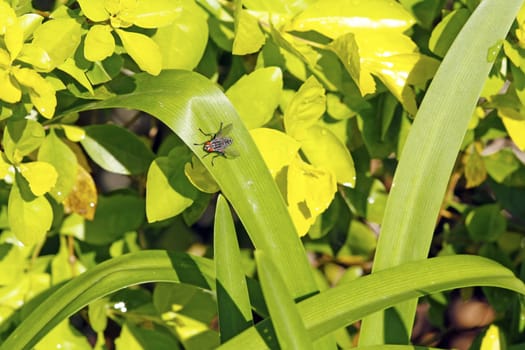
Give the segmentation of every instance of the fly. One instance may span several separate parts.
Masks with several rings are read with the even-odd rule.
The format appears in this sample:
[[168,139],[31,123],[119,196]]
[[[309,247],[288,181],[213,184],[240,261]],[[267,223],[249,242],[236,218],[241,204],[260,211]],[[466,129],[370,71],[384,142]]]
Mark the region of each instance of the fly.
[[225,158],[233,158],[239,155],[237,151],[231,147],[233,140],[232,138],[227,136],[231,131],[234,125],[228,124],[223,129],[223,123],[221,122],[219,130],[215,133],[207,133],[199,128],[199,130],[202,134],[206,136],[211,137],[209,140],[202,143],[194,143],[194,145],[203,145],[203,150],[208,153],[201,158],[203,158],[211,154],[215,154],[214,155],[211,162],[213,167],[215,158],[221,156]]

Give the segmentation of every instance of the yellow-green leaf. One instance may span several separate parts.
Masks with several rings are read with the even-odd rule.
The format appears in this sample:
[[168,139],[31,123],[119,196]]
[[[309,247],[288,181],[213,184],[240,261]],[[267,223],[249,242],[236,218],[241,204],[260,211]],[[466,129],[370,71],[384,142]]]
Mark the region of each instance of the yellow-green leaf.
[[21,52],[17,59],[21,61],[29,64],[33,66],[37,70],[46,72],[51,71],[54,67],[53,61],[49,55],[44,49],[33,44],[25,44],[23,47]]
[[291,163],[297,154],[300,146],[300,143],[286,134],[274,129],[260,128],[250,130],[250,133],[274,179],[280,173],[283,168]]
[[247,10],[241,10],[236,20],[235,35],[233,43],[232,53],[235,55],[244,55],[256,52],[260,49],[266,40],[265,36],[259,26],[257,19],[249,14]]
[[8,103],[15,103],[20,101],[22,94],[20,89],[12,78],[8,71],[2,70],[0,68],[0,99]]
[[178,14],[178,11],[180,6],[179,1],[165,0],[157,0],[153,1],[145,0],[137,0],[137,5],[134,18],[131,22],[137,26],[145,28],[156,28],[170,25],[175,19]]
[[17,21],[6,28],[4,39],[5,45],[9,52],[12,60],[14,60],[19,54],[22,48],[24,40],[23,37],[23,31],[19,21]]
[[0,35],[4,35],[7,27],[15,23],[17,19],[16,13],[15,12],[6,1],[1,1],[0,4]]
[[301,149],[309,160],[309,162],[318,168],[330,171],[335,175],[337,182],[345,186],[355,187],[356,173],[354,163],[351,155],[348,149],[330,130],[320,126],[313,126],[306,130],[305,138],[301,142]]
[[60,70],[68,74],[72,77],[78,82],[92,94],[95,94],[92,86],[83,69],[79,68],[76,64],[74,59],[68,57],[64,63],[57,67]]
[[172,157],[161,157],[154,160],[150,165],[147,176],[146,197],[146,215],[149,223],[166,219],[177,215],[193,204],[193,200],[196,196],[196,192],[188,182],[188,180],[181,170],[183,163],[179,161],[178,164],[174,164]]
[[481,343],[480,350],[489,350],[502,349],[502,345],[505,343],[500,340],[500,332],[499,327],[493,324],[488,328],[488,329],[482,339]]
[[344,2],[336,0],[325,0],[318,1],[311,5],[304,11],[295,17],[288,30],[305,31],[314,30],[331,38],[335,38],[347,33],[363,29],[375,29],[402,32],[411,27],[416,21],[407,10],[405,10],[401,4],[393,0],[356,0]]
[[0,49],[0,68],[8,69],[10,67],[11,63],[11,58],[9,52],[1,48]]
[[193,156],[191,163],[186,163],[184,168],[184,172],[186,176],[193,186],[203,192],[208,193],[217,193],[220,189],[214,179],[208,171],[204,166],[200,160]]
[[34,70],[26,68],[18,68],[20,69],[13,70],[15,77],[20,84],[29,88],[29,95],[32,103],[33,103],[40,114],[47,118],[52,118],[57,104],[54,87],[43,78]]
[[[359,49],[353,33],[347,33],[337,38],[331,43],[327,47],[334,51],[339,58],[342,62],[352,79],[360,86],[360,62]],[[363,89],[361,91],[362,95],[364,95]]]
[[47,232],[51,226],[53,215],[51,206],[45,197],[41,196],[29,201],[24,201],[16,184],[14,184],[11,189],[8,202],[8,221],[12,232],[22,243],[29,246],[40,242],[44,239]]
[[14,178],[14,168],[11,164],[7,163],[4,159],[4,155],[2,151],[0,151],[0,179],[2,179],[7,182],[12,183],[12,182]]
[[97,190],[93,179],[89,173],[81,166],[78,166],[78,169],[74,185],[72,190],[69,194],[64,203],[64,208],[66,213],[75,213],[89,220],[93,220],[98,199],[97,194]]
[[42,125],[38,122],[28,119],[16,119],[18,120],[8,119],[7,126],[4,130],[3,138],[2,142],[5,154],[11,163],[15,164],[21,161],[23,157],[29,154],[39,147],[45,138],[45,131]]
[[483,158],[480,153],[482,147],[477,143],[476,143],[469,147],[470,152],[465,154],[463,160],[465,168],[464,170],[464,174],[467,181],[466,184],[466,188],[470,188],[478,186],[486,180],[487,176],[487,170],[485,166]]
[[305,235],[318,216],[327,209],[334,197],[337,187],[335,179],[331,172],[322,170],[306,163],[297,155],[292,163],[288,168],[287,177],[287,192],[286,196],[289,210],[299,235],[301,236]]
[[498,113],[502,118],[503,123],[512,140],[520,150],[525,151],[525,120],[518,120],[511,118],[506,117],[501,115],[501,111],[498,111]]
[[157,45],[152,39],[142,34],[124,31],[120,29],[115,29],[120,38],[126,51],[141,69],[153,75],[157,75],[160,73],[162,66],[162,58],[159,47]]
[[305,137],[306,130],[317,122],[326,110],[326,101],[325,90],[313,75],[312,76],[303,83],[288,105],[284,114],[284,123],[287,134],[299,140]]
[[76,157],[73,151],[57,137],[53,129],[46,138],[39,149],[38,160],[51,164],[58,174],[57,180],[50,193],[59,203],[62,203],[72,190],[75,184],[78,169],[78,165]]
[[115,47],[115,43],[112,33],[111,35],[112,28],[108,25],[95,25],[91,27],[86,36],[84,48],[84,55],[87,60],[95,62],[96,61],[101,61],[113,54]]
[[46,193],[50,191],[55,185],[57,181],[58,174],[53,165],[49,163],[41,161],[32,162],[24,163],[19,166],[19,170],[22,175],[28,182],[32,193],[36,196],[41,196]]
[[61,126],[64,131],[65,135],[69,140],[74,142],[78,142],[84,139],[86,134],[85,130],[82,128],[76,126],[63,124]]
[[109,14],[105,7],[105,0],[77,0],[85,16],[91,20],[95,22],[101,22],[106,20],[109,18]]
[[245,125],[249,129],[260,127],[267,123],[273,116],[275,110],[278,106],[283,84],[281,68],[273,67],[268,67],[256,70],[248,75],[243,76],[233,85],[227,90],[226,94],[239,114]]

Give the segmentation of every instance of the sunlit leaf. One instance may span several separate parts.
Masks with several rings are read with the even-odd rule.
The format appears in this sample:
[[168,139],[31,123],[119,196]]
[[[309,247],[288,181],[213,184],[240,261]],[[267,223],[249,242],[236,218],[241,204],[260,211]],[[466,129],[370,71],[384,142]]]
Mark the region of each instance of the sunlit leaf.
[[305,136],[301,141],[301,149],[308,159],[310,163],[319,168],[330,171],[335,175],[337,182],[345,186],[355,187],[356,173],[353,160],[349,151],[343,143],[329,130],[320,126],[312,126],[306,130]]
[[15,80],[11,76],[8,71],[4,70],[0,70],[0,99],[8,103],[15,103],[20,101],[22,95],[20,87],[17,85]]
[[141,0],[137,0],[137,5],[132,23],[140,27],[147,28],[157,28],[169,25],[174,21],[178,14],[177,12],[181,9],[178,1],[176,2],[169,0],[159,0],[153,1]]
[[306,130],[317,122],[326,110],[326,100],[325,91],[322,85],[318,82],[316,78],[312,76],[303,83],[288,105],[284,114],[284,123],[287,134],[299,140],[305,137]]
[[60,70],[68,74],[72,77],[92,94],[94,94],[94,90],[83,69],[78,67],[75,62],[72,58],[68,58],[64,63],[57,67]]
[[286,134],[274,129],[261,128],[250,130],[250,133],[274,179],[284,167],[289,165],[294,159],[300,147],[300,143]]
[[85,40],[84,51],[84,55],[87,60],[92,61],[101,61],[106,58],[112,55],[115,49],[115,41],[112,34],[111,35],[112,30],[110,26],[106,25],[95,25],[90,28],[87,34]]
[[40,161],[24,163],[19,166],[19,170],[23,177],[27,180],[32,193],[36,196],[41,196],[46,193],[50,191],[55,185],[58,177],[58,173],[52,165],[46,162]]
[[446,15],[443,19],[433,30],[428,44],[431,51],[435,54],[441,57],[445,55],[453,41],[471,14],[469,10],[465,8],[460,8],[453,11]]
[[12,25],[16,22],[17,18],[16,14],[15,12],[7,2],[3,1],[1,2],[0,3],[0,35],[4,35],[7,27]]
[[24,39],[23,36],[23,31],[21,26],[18,20],[16,22],[6,28],[5,36],[4,37],[5,45],[9,52],[12,59],[16,58],[20,52],[22,48]]
[[[502,120],[509,135],[513,141],[520,150],[525,151],[525,120],[518,120],[502,116]],[[497,111],[501,115],[502,111]]]
[[17,185],[13,184],[9,197],[8,204],[8,217],[10,228],[19,240],[26,245],[32,245],[40,242],[44,239],[47,232],[51,226],[53,215],[51,206],[45,197],[37,197],[31,201],[25,201],[21,195]]
[[45,137],[45,131],[41,124],[32,120],[22,119],[24,120],[9,120],[7,126],[4,131],[3,142],[4,151],[7,158],[14,163],[21,161],[22,157],[30,153],[41,145]]
[[58,174],[57,182],[51,190],[51,194],[60,204],[64,201],[74,187],[77,177],[78,166],[76,157],[72,150],[60,140],[52,129],[50,133],[46,138],[39,149],[38,160],[46,162],[52,165]]
[[104,0],[77,0],[85,16],[91,20],[95,22],[101,22],[109,19],[109,14],[106,10],[104,5],[106,1]]
[[80,141],[84,138],[86,134],[84,129],[76,126],[63,124],[61,126],[67,138],[71,141],[76,142]]
[[281,69],[274,67],[268,67],[256,70],[250,74],[242,77],[233,85],[228,90],[226,94],[236,109],[247,128],[250,129],[260,127],[267,123],[271,119],[276,108],[278,106],[283,84]]
[[162,66],[162,56],[158,45],[150,38],[142,34],[124,31],[120,29],[116,29],[116,32],[119,36],[127,53],[131,56],[141,69],[153,75],[157,75],[160,73]]
[[203,192],[208,193],[217,193],[220,189],[212,176],[209,172],[204,166],[200,160],[193,156],[191,162],[186,163],[184,168],[184,172],[186,176],[193,186]]
[[265,36],[259,26],[257,19],[249,14],[247,10],[240,10],[237,19],[236,17],[235,37],[233,43],[232,53],[235,55],[243,55],[256,52],[260,49],[266,40]]
[[19,83],[29,88],[29,95],[31,100],[40,114],[47,118],[52,118],[54,114],[57,102],[55,94],[55,90],[51,84],[43,78],[34,70],[26,68],[21,68],[14,70],[14,76]]

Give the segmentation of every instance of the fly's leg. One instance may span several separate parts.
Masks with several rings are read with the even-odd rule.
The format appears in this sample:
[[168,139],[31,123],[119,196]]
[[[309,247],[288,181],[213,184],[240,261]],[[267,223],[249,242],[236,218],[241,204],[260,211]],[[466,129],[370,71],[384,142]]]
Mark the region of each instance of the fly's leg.
[[204,132],[201,128],[197,129],[204,135],[210,137],[213,139],[215,139],[218,134],[222,131],[223,126],[223,122],[221,122],[220,125],[219,131],[216,132],[218,133],[208,133]]
[[225,158],[226,160],[227,158],[226,154],[221,152],[217,152],[212,159],[211,164],[212,162],[212,166],[214,166],[214,161],[216,158],[221,156]]

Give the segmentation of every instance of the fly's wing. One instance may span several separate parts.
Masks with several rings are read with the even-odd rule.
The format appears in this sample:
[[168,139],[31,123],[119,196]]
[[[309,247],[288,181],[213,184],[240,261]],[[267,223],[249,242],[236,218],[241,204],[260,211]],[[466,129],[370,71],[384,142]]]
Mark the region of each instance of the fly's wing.
[[233,126],[234,125],[230,123],[225,126],[217,133],[216,137],[218,137],[227,136],[232,130]]
[[235,158],[239,156],[240,154],[238,150],[232,145],[229,145],[225,150],[225,152],[224,152],[228,159],[229,158]]

